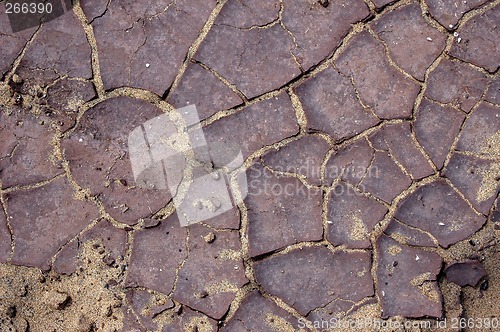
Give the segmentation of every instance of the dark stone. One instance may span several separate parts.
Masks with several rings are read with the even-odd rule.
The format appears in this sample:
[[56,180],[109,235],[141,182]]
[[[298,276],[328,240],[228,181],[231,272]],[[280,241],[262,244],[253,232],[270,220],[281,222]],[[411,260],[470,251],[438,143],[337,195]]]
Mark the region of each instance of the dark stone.
[[[189,256],[178,273],[178,279],[173,296],[175,300],[207,315],[215,319],[221,319],[227,311],[236,294],[237,290],[247,283],[242,257],[238,257],[242,250],[239,235],[237,231],[227,232],[216,232],[216,240],[210,244],[205,241],[204,237],[211,229],[201,225],[193,225],[188,228],[190,229],[188,245],[189,249]],[[231,254],[237,256],[232,258]]]
[[377,124],[379,121],[375,115],[363,107],[358,98],[350,79],[330,67],[301,84],[296,90],[304,109],[307,119],[307,126],[309,130],[323,132],[332,136],[334,140],[339,141],[349,138],[356,135]]
[[462,287],[468,285],[473,287],[477,286],[480,281],[487,276],[487,272],[479,261],[469,260],[468,261],[458,262],[450,264],[444,271],[448,280]]
[[439,180],[432,183],[422,186],[406,198],[399,204],[395,214],[395,218],[412,227],[418,228],[427,231],[435,237],[441,246],[448,247],[452,244],[465,239],[479,230],[486,221],[484,217],[475,213],[459,195],[443,180]]
[[500,50],[497,46],[497,42],[500,38],[500,29],[498,29],[498,23],[500,20],[500,6],[496,6],[482,14],[475,16],[467,22],[457,31],[462,39],[460,44],[456,39],[449,53],[452,56],[474,64],[483,68],[492,73],[499,69]]
[[420,5],[416,3],[401,7],[384,15],[372,25],[373,29],[386,44],[389,50],[390,57],[405,71],[423,82],[425,73],[428,68],[442,52],[445,46],[447,36],[427,23],[422,16]]
[[[377,248],[378,262],[377,266],[378,294],[382,308],[382,318],[387,318],[395,316],[402,316],[410,318],[415,318],[427,316],[440,318],[442,314],[442,296],[436,281],[437,276],[441,269],[442,260],[438,254],[403,245],[382,234],[377,240]],[[399,262],[395,267],[394,261]]]
[[362,195],[346,185],[341,183],[335,187],[333,191],[330,193],[327,216],[328,220],[327,239],[333,244],[337,246],[344,245],[348,248],[371,248],[369,236],[375,225],[382,220],[388,210],[385,206],[373,199]]
[[438,169],[442,168],[447,155],[455,139],[459,132],[464,119],[465,115],[458,111],[450,107],[443,107],[424,98],[419,107],[414,126],[415,136],[418,141],[425,150]]
[[373,4],[374,3],[377,10],[380,10],[387,5],[391,3],[396,2],[395,0],[372,0]]

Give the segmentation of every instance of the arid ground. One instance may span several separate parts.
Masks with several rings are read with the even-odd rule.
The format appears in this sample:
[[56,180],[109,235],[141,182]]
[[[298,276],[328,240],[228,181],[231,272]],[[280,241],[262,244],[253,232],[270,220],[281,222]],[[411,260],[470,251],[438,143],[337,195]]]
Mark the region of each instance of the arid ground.
[[[500,330],[500,201],[500,0],[319,0],[82,0],[66,4],[59,16],[32,24],[29,15],[6,14],[8,2],[0,5],[0,331],[226,331],[419,331]],[[181,149],[179,168],[156,172],[168,158],[155,161],[141,181],[178,178],[183,185],[173,188],[142,184],[135,173],[130,136],[136,127],[153,136],[144,123],[163,131],[162,116],[170,117],[177,133],[157,144]],[[230,205],[213,195],[182,207],[178,202],[198,180],[207,181],[203,189],[223,188]],[[214,146],[236,146],[244,162],[235,167],[215,163]],[[179,108],[195,104],[199,120],[186,126]],[[185,226],[181,219],[197,209],[212,216]],[[210,151],[210,161],[194,166],[199,151]],[[162,153],[157,145],[147,145],[146,154]],[[202,133],[199,149],[194,149],[194,132]],[[197,166],[212,177],[197,177]]]

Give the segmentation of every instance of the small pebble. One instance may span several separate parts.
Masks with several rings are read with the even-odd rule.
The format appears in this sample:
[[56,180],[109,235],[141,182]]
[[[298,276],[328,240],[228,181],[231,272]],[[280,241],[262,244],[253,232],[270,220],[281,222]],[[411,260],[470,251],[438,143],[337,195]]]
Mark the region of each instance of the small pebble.
[[212,232],[208,233],[208,234],[204,236],[204,240],[208,243],[212,243],[215,239],[216,238],[214,233]]
[[429,41],[432,41],[432,38],[431,37],[427,37],[428,42]]
[[148,63],[146,63],[146,68],[149,68],[150,66],[150,64]]

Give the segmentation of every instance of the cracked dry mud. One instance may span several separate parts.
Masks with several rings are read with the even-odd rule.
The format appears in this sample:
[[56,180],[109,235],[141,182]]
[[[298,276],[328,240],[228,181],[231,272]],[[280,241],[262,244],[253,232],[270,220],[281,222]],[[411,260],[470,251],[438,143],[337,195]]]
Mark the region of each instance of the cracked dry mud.
[[[500,313],[499,201],[500,157],[500,0],[399,0],[219,0],[134,1],[82,0],[63,16],[33,28],[12,34],[3,3],[0,17],[0,331],[324,331],[313,324],[333,318],[344,321],[369,318],[415,323],[445,319],[498,317]],[[181,228],[170,192],[136,187],[130,164],[126,138],[133,128],[154,117],[195,103],[207,143],[234,142],[240,147],[249,184],[249,196],[231,210],[201,223]],[[414,326],[411,331],[434,329]]]

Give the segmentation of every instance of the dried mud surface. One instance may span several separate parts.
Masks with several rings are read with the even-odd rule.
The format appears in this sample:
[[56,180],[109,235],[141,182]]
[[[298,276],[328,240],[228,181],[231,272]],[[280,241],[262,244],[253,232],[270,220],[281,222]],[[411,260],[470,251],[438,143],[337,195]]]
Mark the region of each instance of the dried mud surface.
[[[326,331],[321,321],[349,324],[357,320],[390,322],[408,327],[342,326],[342,331],[437,331],[439,321],[452,330],[452,322],[495,320],[500,316],[500,149],[500,27],[500,1],[376,0],[246,0],[146,1],[82,0],[64,15],[33,28],[13,34],[2,2],[0,15],[0,331]],[[249,185],[246,197],[234,177],[227,184],[241,202],[231,210],[200,223],[181,228],[170,192],[136,187],[130,164],[126,137],[136,126],[165,113],[179,120],[178,107],[196,104],[207,143],[237,143],[246,162],[236,172],[245,172]]]

